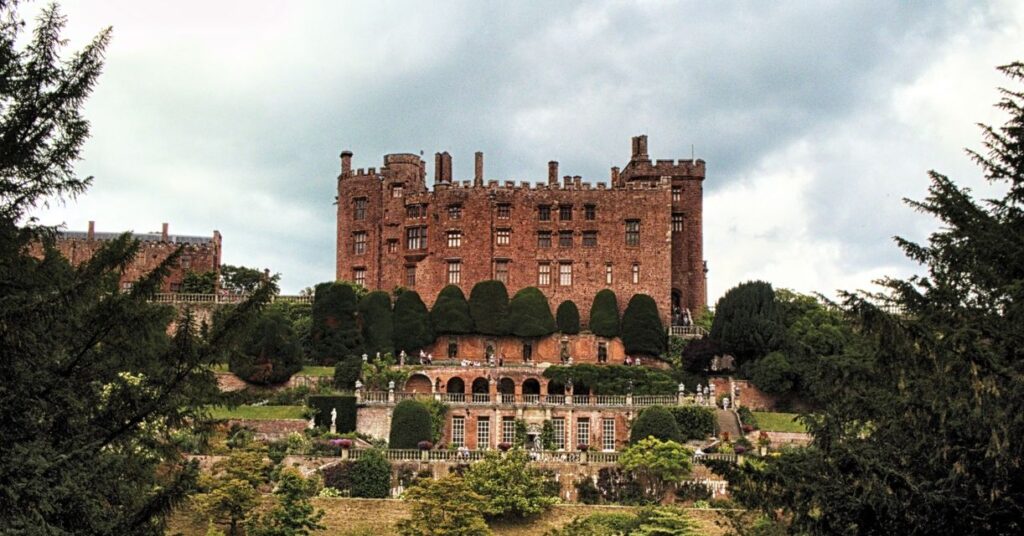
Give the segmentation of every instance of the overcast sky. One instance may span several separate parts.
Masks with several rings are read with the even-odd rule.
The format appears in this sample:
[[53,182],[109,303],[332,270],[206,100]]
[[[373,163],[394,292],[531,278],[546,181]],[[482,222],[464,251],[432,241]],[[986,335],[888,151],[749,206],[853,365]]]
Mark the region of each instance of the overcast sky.
[[432,173],[434,152],[451,151],[456,179],[471,179],[473,151],[484,151],[487,179],[545,181],[547,160],[560,160],[562,173],[607,182],[608,168],[628,161],[631,135],[647,133],[652,158],[689,158],[692,149],[706,161],[704,233],[711,303],[737,282],[758,278],[803,292],[864,288],[881,275],[906,275],[915,269],[893,244],[892,235],[922,238],[935,223],[912,212],[900,198],[924,196],[930,168],[984,191],[986,187],[962,148],[978,146],[977,121],[1001,123],[1002,117],[991,106],[1003,81],[993,67],[1019,58],[1024,49],[1024,2],[857,2],[429,2],[151,2],[147,1],[64,2],[71,48],[77,49],[104,26],[114,26],[105,71],[85,109],[93,127],[79,170],[96,178],[85,197],[42,212],[43,221],[82,230],[93,219],[99,231],[152,231],[169,221],[172,233],[208,235],[216,228],[224,235],[224,262],[280,271],[285,293],[334,278],[335,186],[341,149],[354,150],[354,167],[379,167],[384,153],[423,151]]

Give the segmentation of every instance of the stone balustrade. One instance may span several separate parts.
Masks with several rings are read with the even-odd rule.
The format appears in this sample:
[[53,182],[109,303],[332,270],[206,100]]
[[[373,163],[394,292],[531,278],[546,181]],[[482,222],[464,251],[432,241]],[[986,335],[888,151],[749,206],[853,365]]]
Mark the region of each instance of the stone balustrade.
[[392,405],[411,398],[431,398],[455,406],[481,406],[514,407],[534,406],[583,407],[636,407],[686,405],[709,405],[712,401],[710,397],[697,397],[691,394],[663,395],[589,395],[482,393],[426,393],[383,391],[371,391],[358,388],[355,392],[358,404],[369,405]]
[[[242,294],[203,294],[181,293],[162,293],[155,295],[151,301],[157,303],[175,305],[202,304],[224,305],[241,303],[250,296]],[[275,295],[271,297],[271,302],[312,304],[313,296],[295,295]]]

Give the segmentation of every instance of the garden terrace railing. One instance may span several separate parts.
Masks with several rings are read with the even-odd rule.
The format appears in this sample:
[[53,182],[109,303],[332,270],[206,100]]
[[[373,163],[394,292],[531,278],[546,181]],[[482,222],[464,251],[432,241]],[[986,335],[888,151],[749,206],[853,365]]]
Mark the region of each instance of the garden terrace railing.
[[[155,295],[151,301],[157,303],[176,305],[183,304],[235,304],[240,303],[250,296],[243,294],[205,294],[183,293],[162,293]],[[275,295],[271,297],[271,302],[311,304],[313,300],[313,296],[291,295]]]
[[733,464],[737,463],[737,455],[734,453],[700,453],[698,454],[694,454],[693,459],[696,463],[703,460],[714,460],[725,461]]
[[[381,451],[386,459],[393,462],[418,461],[425,462],[471,462],[483,459],[487,452],[496,452],[492,450],[454,450],[444,449],[432,450],[404,449],[386,449]],[[527,451],[530,461],[542,463],[548,462],[608,464],[617,463],[621,453],[617,451],[535,451]],[[709,460],[719,460],[737,464],[737,455],[733,453],[705,453],[693,455],[693,462],[698,463]],[[341,458],[353,460],[358,460],[367,449],[359,449],[354,448],[342,452]]]
[[555,404],[560,405],[565,404],[566,399],[565,395],[551,394],[545,396],[545,402],[548,404]]
[[441,396],[443,402],[464,403],[466,400],[466,395],[463,393],[443,393]]
[[708,335],[708,331],[703,327],[692,325],[687,326],[679,325],[673,325],[668,328],[669,335],[687,338],[701,338]]
[[369,403],[383,403],[385,404],[389,402],[389,393],[385,392],[376,391],[370,391],[363,393],[363,401]]
[[660,405],[675,405],[678,401],[678,397],[674,395],[634,395],[632,398],[633,405],[643,406]]
[[679,405],[697,405],[710,403],[710,399],[701,401],[692,395],[679,393],[675,395],[573,395],[553,394],[543,395],[539,394],[485,393],[427,393],[356,390],[357,401],[362,404],[393,404],[410,398],[432,398],[449,404],[464,405],[534,406],[539,405],[555,406],[608,407],[618,406],[627,407],[646,407],[656,405],[674,406]]
[[491,398],[489,394],[485,393],[472,393],[470,402],[473,404],[491,404]]
[[595,405],[600,406],[622,405],[626,405],[626,397],[623,395],[595,395]]
[[516,399],[514,394],[502,393],[500,396],[500,402],[503,404],[515,404]]
[[537,394],[523,394],[523,400],[525,404],[539,404],[541,395]]

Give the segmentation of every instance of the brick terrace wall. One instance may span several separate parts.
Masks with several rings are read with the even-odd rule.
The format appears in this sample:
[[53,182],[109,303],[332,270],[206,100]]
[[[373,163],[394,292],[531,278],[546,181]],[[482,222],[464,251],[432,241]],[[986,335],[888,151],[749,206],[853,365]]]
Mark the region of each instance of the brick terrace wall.
[[812,439],[811,435],[806,433],[792,432],[765,432],[771,441],[771,445],[776,448],[781,445],[790,444],[802,446],[809,444]]
[[[505,364],[522,364],[527,362],[524,358],[524,344],[529,343],[532,349],[531,363],[561,364],[561,342],[566,342],[574,364],[597,364],[598,347],[600,343],[605,343],[607,350],[607,364],[623,364],[627,356],[620,338],[609,339],[586,332],[575,335],[567,335],[555,334],[537,339],[523,339],[516,337],[494,337],[478,335],[469,335],[439,336],[432,345],[423,351],[433,354],[435,360],[448,359],[448,344],[453,341],[458,345],[458,352],[455,359],[486,363],[487,347],[492,347],[496,358],[502,355]],[[417,362],[418,357],[413,357],[413,362]],[[649,360],[653,366],[656,361]]]
[[233,424],[237,424],[254,429],[256,438],[262,440],[276,440],[281,439],[292,433],[302,433],[308,426],[308,421],[300,419],[281,419],[259,420],[243,419],[245,420],[233,419],[226,422],[229,427]]
[[[389,291],[399,285],[414,288],[429,306],[448,281],[448,263],[460,263],[459,285],[467,295],[476,282],[498,278],[497,262],[508,262],[507,285],[511,293],[528,286],[538,286],[548,297],[553,311],[563,300],[575,301],[585,324],[594,295],[607,286],[615,291],[623,310],[632,294],[645,293],[655,298],[665,323],[670,320],[673,293],[681,305],[697,314],[706,304],[702,241],[702,184],[705,169],[703,160],[651,161],[646,154],[646,137],[642,135],[644,148],[639,152],[634,139],[634,154],[621,176],[613,169],[611,188],[599,182],[595,187],[575,176],[558,181],[556,168],[546,184],[483,181],[481,155],[478,175],[471,184],[454,182],[439,158],[433,190],[427,190],[425,164],[416,154],[387,154],[379,173],[375,168],[351,170],[351,152],[343,156],[338,185],[336,278],[353,281],[357,269],[365,273],[365,287]],[[407,249],[406,230],[415,227],[427,228],[427,248]],[[625,241],[625,220],[640,219],[640,245],[628,246]],[[559,264],[572,264],[572,285],[559,285]],[[539,285],[537,267],[543,263],[551,265],[551,283]],[[366,251],[356,254],[354,233],[367,233]],[[445,237],[450,230],[462,232],[460,246],[450,248]],[[583,232],[597,231],[597,247],[582,246]],[[558,247],[559,231],[572,232],[573,247]],[[539,248],[537,232],[552,232],[551,248]],[[366,200],[366,217],[355,219],[355,199]],[[552,207],[551,221],[539,221],[538,209],[542,204]],[[406,206],[423,204],[428,208],[420,215],[408,217]],[[499,230],[510,231],[509,244],[499,246],[496,237]],[[673,234],[672,214],[683,217],[683,230]],[[561,220],[558,206],[571,206],[571,220]],[[585,220],[586,205],[596,206],[596,218]],[[461,205],[461,216],[452,219],[447,207]],[[632,265],[639,265],[639,283],[631,282]],[[498,205],[509,205],[508,218],[498,216]],[[612,282],[607,284],[605,269],[612,265]],[[673,186],[680,191],[673,201]]]

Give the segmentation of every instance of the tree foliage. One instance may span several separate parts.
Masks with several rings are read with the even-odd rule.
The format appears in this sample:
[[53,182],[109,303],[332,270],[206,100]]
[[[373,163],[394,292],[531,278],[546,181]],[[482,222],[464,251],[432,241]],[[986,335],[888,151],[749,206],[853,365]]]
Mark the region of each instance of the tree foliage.
[[399,533],[403,536],[489,536],[491,532],[484,519],[484,497],[474,492],[462,477],[451,475],[436,480],[430,479],[420,479],[405,492],[404,498],[413,503],[411,518],[398,522]]
[[316,285],[312,309],[312,323],[310,337],[311,355],[318,364],[331,365],[348,356],[360,355],[364,351],[361,331],[357,322],[358,297],[351,286],[340,282],[326,282]]
[[569,366],[551,366],[544,369],[543,376],[554,382],[566,385],[571,379],[578,393],[588,388],[592,394],[611,395],[623,395],[630,392],[639,395],[658,395],[675,394],[678,389],[678,381],[665,372],[644,367],[617,365],[602,365],[581,364]]
[[599,336],[611,338],[619,336],[620,323],[617,298],[614,292],[609,289],[603,289],[596,294],[590,310],[589,321],[588,327],[590,331]]
[[420,401],[413,399],[407,399],[397,404],[393,410],[388,444],[391,449],[415,449],[420,441],[432,440],[432,418],[430,410]]
[[523,449],[514,449],[502,454],[490,450],[483,460],[472,464],[464,474],[465,481],[473,491],[484,498],[482,510],[487,517],[515,517],[522,518],[536,515],[545,511],[558,501],[557,496],[546,494],[548,477],[538,469],[530,465],[529,455]]
[[264,285],[268,285],[275,294],[279,291],[278,282],[281,274],[270,275],[266,272],[253,268],[223,264],[220,268],[220,287],[223,291],[235,294],[249,294]]
[[324,515],[323,510],[315,509],[309,499],[315,491],[314,481],[307,481],[296,468],[285,468],[280,471],[273,494],[277,503],[269,512],[251,518],[246,524],[246,536],[305,536],[325,528],[320,522]]
[[394,323],[397,328],[394,335],[395,350],[399,352],[404,351],[410,355],[417,355],[421,349],[433,343],[435,338],[430,323],[429,312],[417,292],[408,290],[401,293],[396,300],[394,311]]
[[637,443],[649,437],[665,441],[672,441],[681,442],[683,438],[675,418],[669,410],[661,406],[650,406],[642,411],[631,424],[630,431],[630,443]]
[[391,465],[380,450],[371,449],[362,453],[361,458],[355,461],[349,474],[351,485],[350,492],[353,497],[372,498],[390,498],[391,484]]
[[556,323],[559,332],[571,335],[580,333],[580,315],[576,304],[570,300],[566,300],[559,305],[556,312]]
[[212,294],[216,291],[217,275],[215,271],[198,272],[192,271],[188,271],[183,278],[180,292],[188,294]]
[[198,514],[211,521],[228,525],[230,536],[238,535],[241,524],[259,504],[260,486],[265,482],[266,464],[262,454],[252,451],[235,450],[227,458],[214,464],[209,472],[202,475],[199,480],[199,493],[192,498],[192,504]]
[[547,298],[537,287],[525,287],[517,292],[509,304],[507,320],[508,333],[520,337],[536,338],[546,336],[555,332],[556,327]]
[[508,292],[503,282],[495,280],[479,281],[471,290],[469,302],[471,316],[477,333],[485,335],[503,335],[507,333],[506,318],[508,314],[509,303]]
[[793,388],[797,374],[790,362],[782,352],[772,352],[763,358],[751,363],[748,369],[751,380],[758,388],[766,393],[778,395],[790,392]]
[[682,368],[690,372],[697,373],[707,372],[710,368],[712,360],[717,356],[723,355],[724,351],[719,343],[708,337],[690,341],[682,350],[680,358],[680,364]]
[[[816,384],[823,407],[805,419],[814,438],[811,447],[784,453],[736,487],[737,496],[774,519],[788,522],[790,532],[813,534],[1010,534],[1024,532],[1024,470],[1021,463],[1024,454],[1024,345],[1020,344],[1024,305],[1024,100],[1020,87],[1024,77],[1024,64],[1016,63],[1000,68],[1017,87],[1003,91],[998,107],[1011,116],[1001,128],[983,127],[984,153],[970,152],[988,180],[1000,189],[1000,196],[980,202],[946,176],[932,171],[927,198],[909,203],[916,209],[940,220],[925,244],[896,239],[908,257],[922,264],[926,273],[906,279],[884,279],[887,295],[845,295],[844,307],[861,341],[836,358],[823,361]],[[874,305],[879,301],[897,306],[900,314],[891,314]]]
[[298,339],[289,320],[279,309],[268,308],[263,311],[246,331],[244,339],[231,354],[229,365],[231,371],[248,382],[260,384],[275,384],[287,381],[291,376],[302,368],[302,354]]
[[362,329],[362,334],[365,352],[371,355],[390,353],[394,353],[393,330],[393,315],[390,295],[383,291],[374,291],[368,293],[359,300],[358,312]]
[[461,288],[456,285],[447,285],[439,293],[430,313],[430,319],[435,334],[465,334],[474,332],[473,320],[470,312],[470,306]]
[[665,352],[667,345],[667,335],[659,314],[655,300],[647,294],[636,294],[630,300],[623,314],[622,325],[622,338],[626,353],[658,356]]
[[663,440],[649,436],[636,442],[628,447],[620,454],[618,462],[621,467],[637,474],[648,489],[656,490],[654,495],[660,497],[672,486],[680,482],[690,473],[692,466],[692,452],[678,442],[671,440]]
[[770,283],[762,281],[752,281],[740,284],[728,290],[717,302],[710,337],[719,343],[725,351],[733,355],[739,364],[759,358],[778,348],[783,335],[776,308],[775,293]]

